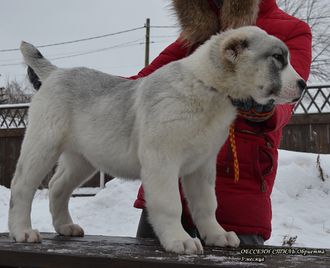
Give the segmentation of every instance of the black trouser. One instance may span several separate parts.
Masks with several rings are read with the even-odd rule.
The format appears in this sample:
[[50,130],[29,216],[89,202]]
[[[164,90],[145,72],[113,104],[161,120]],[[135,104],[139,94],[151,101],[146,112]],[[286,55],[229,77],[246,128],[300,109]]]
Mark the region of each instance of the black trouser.
[[[148,220],[148,215],[146,209],[143,209],[141,215],[137,231],[136,237],[139,238],[157,238],[151,225]],[[253,234],[238,235],[238,236],[240,240],[240,246],[249,245],[264,245],[264,240],[262,236],[261,235]],[[196,228],[189,226],[189,225],[185,217],[182,217],[182,223],[183,227],[188,234],[193,237],[199,236]]]

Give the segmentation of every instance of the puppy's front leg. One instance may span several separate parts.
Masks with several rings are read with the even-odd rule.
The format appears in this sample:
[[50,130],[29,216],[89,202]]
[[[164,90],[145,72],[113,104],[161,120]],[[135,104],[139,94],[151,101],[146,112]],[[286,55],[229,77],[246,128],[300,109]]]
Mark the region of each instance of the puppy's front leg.
[[157,161],[155,158],[142,165],[141,177],[145,192],[145,198],[150,222],[153,227],[156,234],[165,250],[181,254],[198,254],[204,252],[201,243],[198,238],[193,238],[188,235],[182,227],[181,220],[182,209],[178,183],[178,168],[177,164],[171,163],[166,163],[163,161]]
[[240,240],[234,232],[226,232],[217,221],[215,215],[217,203],[215,192],[215,170],[216,166],[214,158],[212,159],[193,173],[188,176],[185,176],[182,181],[183,188],[193,220],[197,227],[202,239],[204,240],[206,245],[239,247]]

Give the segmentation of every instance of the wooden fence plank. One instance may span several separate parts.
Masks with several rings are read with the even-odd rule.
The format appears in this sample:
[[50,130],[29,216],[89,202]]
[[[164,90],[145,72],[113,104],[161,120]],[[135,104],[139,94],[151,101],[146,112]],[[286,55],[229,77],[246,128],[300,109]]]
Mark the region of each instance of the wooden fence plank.
[[280,148],[282,149],[295,151],[326,154],[330,154],[330,114],[299,114],[293,116],[288,125],[284,126],[283,133]]
[[9,129],[0,129],[0,138],[17,137],[21,139],[23,138],[25,132],[25,128],[13,128]]
[[294,114],[291,119],[289,123],[289,125],[299,125],[318,124],[329,124],[330,122],[330,113],[325,113],[321,114]]
[[[8,187],[10,186],[10,182],[14,172],[19,155],[22,141],[22,136],[17,136],[9,135],[8,137],[4,137],[0,138],[0,184],[5,186]],[[2,130],[0,130],[1,134]],[[13,134],[13,132],[9,133]]]
[[265,267],[308,268],[329,267],[330,261],[330,251],[325,249],[298,248],[262,247],[250,247],[234,249],[229,248],[207,247],[203,255],[181,255],[170,253],[166,253],[156,241],[149,239],[141,239],[118,237],[94,236],[87,236],[83,238],[69,238],[58,236],[54,234],[43,234],[44,239],[41,244],[14,243],[8,238],[8,234],[0,234],[0,266],[23,267],[61,268],[108,267],[120,267],[124,268],[139,267],[175,268],[180,267]]

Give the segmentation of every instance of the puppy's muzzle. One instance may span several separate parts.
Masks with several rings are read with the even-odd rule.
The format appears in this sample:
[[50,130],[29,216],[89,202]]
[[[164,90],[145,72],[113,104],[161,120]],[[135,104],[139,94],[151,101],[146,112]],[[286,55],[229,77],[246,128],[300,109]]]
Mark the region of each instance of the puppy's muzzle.
[[302,79],[300,79],[297,81],[297,85],[299,92],[300,96],[292,100],[294,101],[291,102],[295,103],[299,101],[303,93],[307,86],[306,82]]
[[297,82],[299,90],[301,91],[302,94],[303,92],[306,88],[307,86],[306,82],[302,79],[299,79]]

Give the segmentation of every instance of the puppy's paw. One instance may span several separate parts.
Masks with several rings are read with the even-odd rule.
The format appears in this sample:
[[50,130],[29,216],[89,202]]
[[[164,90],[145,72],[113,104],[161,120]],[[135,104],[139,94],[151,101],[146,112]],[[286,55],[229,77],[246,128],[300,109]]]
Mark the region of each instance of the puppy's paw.
[[210,236],[207,236],[205,239],[205,244],[209,246],[231,247],[238,247],[240,243],[240,241],[236,233],[231,231],[232,232],[223,232],[219,234]]
[[84,235],[84,231],[79,225],[75,224],[71,223],[73,224],[64,224],[55,229],[59,234],[64,236],[79,237],[83,237]]
[[176,240],[168,242],[164,247],[166,251],[181,254],[203,254],[203,247],[199,239],[197,238],[189,238],[185,240]]
[[36,230],[31,229],[27,229],[22,231],[16,232],[11,232],[10,235],[15,242],[23,243],[27,242],[28,243],[40,243],[42,240],[40,233]]

